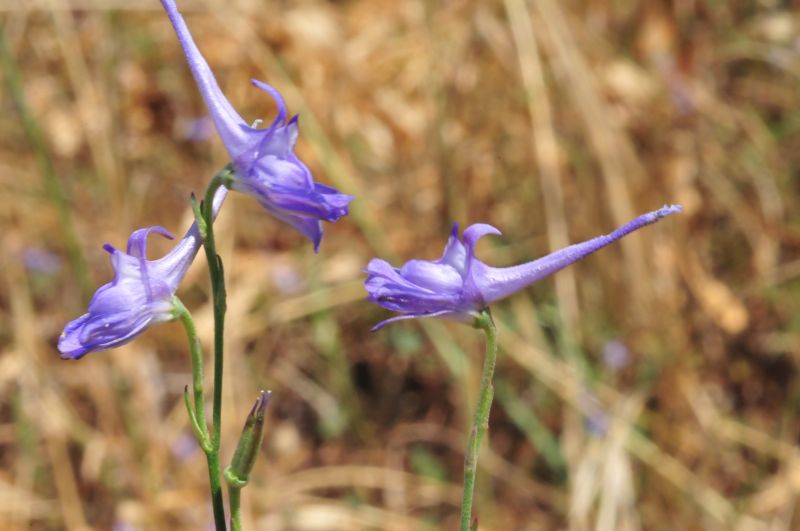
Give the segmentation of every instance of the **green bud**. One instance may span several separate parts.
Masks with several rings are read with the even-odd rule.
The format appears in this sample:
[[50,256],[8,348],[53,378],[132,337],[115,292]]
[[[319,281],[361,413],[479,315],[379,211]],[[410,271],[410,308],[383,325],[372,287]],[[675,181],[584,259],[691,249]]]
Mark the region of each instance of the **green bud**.
[[251,471],[257,458],[263,438],[264,412],[272,392],[262,390],[247,418],[237,447],[230,465],[225,470],[224,475],[230,486],[236,488],[242,488],[247,485]]

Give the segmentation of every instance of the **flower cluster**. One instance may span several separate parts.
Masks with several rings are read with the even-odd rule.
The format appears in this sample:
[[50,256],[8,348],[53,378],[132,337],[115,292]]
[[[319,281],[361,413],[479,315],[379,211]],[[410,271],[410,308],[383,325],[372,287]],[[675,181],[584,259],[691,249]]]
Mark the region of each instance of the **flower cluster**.
[[[265,83],[253,80],[255,86],[270,94],[277,106],[277,114],[270,126],[262,129],[248,125],[224,96],[208,64],[202,56],[173,0],[161,0],[185,54],[188,64],[220,137],[232,161],[234,170],[229,183],[230,188],[252,196],[273,216],[295,228],[311,240],[317,252],[322,238],[322,221],[334,222],[347,214],[351,196],[314,181],[308,167],[293,153],[298,134],[298,116],[289,119],[284,101],[278,91]],[[441,257],[435,261],[411,260],[398,269],[380,259],[373,259],[366,267],[368,300],[401,314],[377,324],[376,329],[392,321],[421,317],[440,317],[469,321],[490,304],[551,274],[640,228],[681,210],[681,206],[671,205],[638,217],[610,234],[567,247],[537,260],[513,267],[495,268],[475,258],[475,245],[479,238],[489,234],[500,235],[500,230],[486,224],[473,224],[460,236],[456,224]],[[85,314],[67,325],[59,341],[62,357],[75,359],[89,353],[125,344],[152,324],[175,319],[173,298],[178,286],[202,243],[196,223],[172,251],[156,261],[146,258],[146,238],[152,231],[172,238],[165,229],[158,227],[137,230],[131,236],[125,253],[106,245],[115,271],[114,279],[96,292]],[[213,210],[215,216],[228,191],[223,186],[215,193]]]
[[[240,116],[222,92],[211,69],[198,48],[174,0],[161,0],[214,126],[231,160],[210,182],[202,203],[191,202],[196,219],[185,235],[165,256],[150,261],[147,256],[147,240],[152,232],[173,240],[166,228],[155,226],[133,231],[124,252],[106,243],[114,271],[113,280],[96,290],[85,314],[67,324],[57,343],[63,359],[73,359],[126,344],[154,324],[181,319],[189,339],[192,364],[192,398],[186,385],[184,392],[185,405],[199,446],[206,455],[215,528],[225,531],[225,507],[220,482],[220,466],[224,328],[226,305],[224,276],[216,248],[213,223],[230,189],[252,196],[269,213],[306,236],[317,253],[323,236],[322,221],[335,222],[346,215],[353,197],[315,181],[309,169],[294,153],[299,134],[297,115],[290,118],[284,100],[276,88],[254,79],[252,85],[270,95],[277,108],[276,116],[268,127],[260,128],[258,119],[251,125]],[[426,317],[445,318],[470,323],[486,332],[487,344],[474,420],[464,460],[464,485],[460,530],[474,529],[472,504],[480,445],[488,426],[493,394],[492,379],[497,353],[497,333],[488,306],[562,269],[637,230],[682,210],[679,205],[668,205],[638,217],[610,233],[559,250],[534,261],[510,267],[491,267],[476,257],[476,244],[485,235],[500,235],[498,228],[480,223],[469,226],[460,234],[456,223],[439,260],[410,260],[397,269],[382,259],[372,259],[365,269],[368,300],[399,314],[376,324],[373,331],[398,320]],[[212,288],[215,332],[213,422],[210,429],[205,414],[203,353],[192,317],[175,294],[201,246],[205,246]],[[262,445],[265,411],[270,394],[262,390],[249,415],[230,465],[225,470],[232,529],[241,529],[240,490],[246,486]],[[598,414],[589,416],[594,430],[605,432],[607,419],[601,408],[589,404]],[[613,360],[618,366],[626,360]]]
[[[286,105],[277,90],[254,79],[253,84],[271,95],[277,104],[277,115],[269,127],[262,129],[248,126],[223,94],[210,68],[195,44],[188,29],[173,0],[161,0],[184,50],[188,64],[220,137],[233,162],[235,170],[231,180],[231,188],[255,197],[270,214],[298,230],[313,242],[314,250],[318,251],[323,232],[321,221],[334,222],[346,215],[352,196],[340,193],[335,189],[314,181],[308,168],[293,152],[298,136],[298,116],[287,120]],[[111,282],[99,288],[90,302],[87,313],[69,323],[59,339],[58,347],[63,358],[77,359],[90,352],[108,349],[127,343],[151,325],[175,319],[173,297],[180,282],[202,243],[196,223],[177,246],[162,259],[148,261],[145,252],[147,235],[153,231],[172,238],[161,226],[138,230],[132,234],[125,253],[106,245],[106,250],[110,253],[115,275]],[[213,204],[214,216],[219,211],[228,189],[222,187],[215,194]]]

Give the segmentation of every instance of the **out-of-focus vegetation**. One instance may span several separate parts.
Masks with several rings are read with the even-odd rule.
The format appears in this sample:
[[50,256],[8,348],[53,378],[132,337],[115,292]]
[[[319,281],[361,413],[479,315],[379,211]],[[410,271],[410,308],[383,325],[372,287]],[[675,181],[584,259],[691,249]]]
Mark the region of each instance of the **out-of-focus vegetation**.
[[[344,1],[179,0],[179,5],[227,95],[247,119],[272,118],[274,105],[248,82],[252,76],[275,85],[301,120],[298,153],[319,180],[358,196],[349,218],[328,226],[319,256],[300,235],[265,214],[253,199],[232,195],[217,224],[218,246],[226,264],[229,298],[223,453],[232,454],[242,422],[259,388],[273,389],[264,450],[243,498],[247,529],[453,529],[457,521],[463,453],[481,362],[481,336],[466,326],[436,321],[404,322],[370,334],[369,328],[389,313],[364,302],[361,268],[374,255],[395,261],[438,256],[453,221],[494,223],[505,235],[481,243],[480,255],[488,264],[513,264],[612,229],[635,215],[675,201],[686,211],[622,241],[495,307],[501,348],[488,445],[482,457],[475,502],[482,529],[797,529],[800,330],[800,245],[798,179],[800,152],[800,24],[796,1],[475,0],[443,2],[371,0]],[[73,362],[60,361],[54,345],[65,322],[83,313],[93,289],[111,278],[103,242],[122,247],[132,229],[159,223],[179,235],[191,221],[187,198],[226,162],[166,16],[156,0],[0,0],[0,29],[7,52],[0,87],[0,494],[1,529],[204,529],[212,522],[202,455],[193,442],[180,394],[191,378],[187,346],[179,324],[160,325],[128,346]],[[209,352],[211,309],[204,260],[198,260],[178,293],[196,316]],[[152,242],[153,257],[169,248],[167,243]]]

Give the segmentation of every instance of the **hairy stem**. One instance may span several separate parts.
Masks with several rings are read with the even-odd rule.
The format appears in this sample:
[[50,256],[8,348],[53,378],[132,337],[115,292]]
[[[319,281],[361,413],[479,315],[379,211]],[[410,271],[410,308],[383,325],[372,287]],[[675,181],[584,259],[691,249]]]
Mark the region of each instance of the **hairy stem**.
[[240,497],[241,489],[229,485],[229,499],[231,515],[230,521],[231,527],[231,531],[242,531],[240,504]]
[[479,396],[465,456],[464,473],[464,488],[462,501],[460,531],[467,531],[471,530],[473,497],[480,444],[488,426],[489,415],[493,398],[493,375],[496,363],[497,346],[496,335],[496,328],[488,309],[482,311],[480,315],[476,320],[474,326],[483,330],[486,335],[486,352],[483,365]]

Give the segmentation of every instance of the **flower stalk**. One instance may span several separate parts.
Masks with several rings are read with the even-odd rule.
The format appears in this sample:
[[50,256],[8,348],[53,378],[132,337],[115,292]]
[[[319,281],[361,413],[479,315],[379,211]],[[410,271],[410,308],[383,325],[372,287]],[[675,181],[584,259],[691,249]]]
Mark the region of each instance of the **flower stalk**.
[[473,326],[482,330],[486,336],[486,351],[482,370],[479,394],[465,457],[464,468],[464,489],[462,498],[460,531],[469,531],[478,527],[473,525],[472,512],[474,490],[480,446],[483,438],[488,428],[489,417],[494,393],[493,376],[496,364],[497,346],[497,330],[488,308],[481,311]]
[[205,417],[204,398],[204,374],[202,349],[193,318],[188,310],[178,298],[174,297],[173,302],[175,315],[181,322],[186,332],[190,347],[193,380],[192,389],[194,404],[190,400],[187,385],[184,394],[187,410],[200,447],[208,455],[212,448]]
[[220,531],[226,531],[224,510],[219,471],[219,449],[213,443],[209,435],[205,417],[203,382],[204,377],[202,349],[192,316],[179,299],[175,296],[174,301],[175,315],[182,323],[186,331],[190,346],[192,364],[194,405],[189,397],[188,385],[184,393],[185,404],[198,442],[206,456],[210,488],[212,496],[212,504],[215,520],[215,530]]
[[224,319],[226,311],[226,294],[223,268],[221,260],[216,251],[213,224],[215,214],[213,206],[217,191],[222,187],[229,187],[233,170],[230,163],[214,176],[209,184],[202,202],[198,205],[193,197],[192,206],[196,219],[199,233],[203,240],[203,244],[207,260],[212,289],[214,321],[214,386],[212,420],[213,436],[210,441],[210,451],[206,451],[210,478],[212,503],[217,531],[226,531],[226,526],[220,472],[221,417],[224,346]]
[[215,240],[213,226],[214,215],[213,208],[213,200],[218,188],[223,186],[229,187],[233,170],[232,165],[229,164],[213,177],[207,189],[205,196],[199,208],[202,222],[198,221],[201,231],[212,287],[214,322],[214,387],[213,410],[213,425],[214,431],[213,446],[217,455],[219,453],[220,443],[222,387],[224,336],[224,320],[227,307],[226,302],[226,294],[223,265],[220,257],[216,252]]
[[229,500],[231,513],[230,524],[231,531],[242,531],[241,516],[241,488],[238,488],[229,486]]

